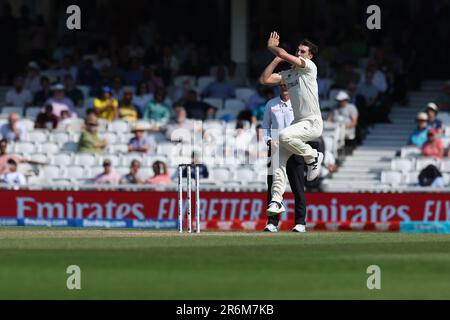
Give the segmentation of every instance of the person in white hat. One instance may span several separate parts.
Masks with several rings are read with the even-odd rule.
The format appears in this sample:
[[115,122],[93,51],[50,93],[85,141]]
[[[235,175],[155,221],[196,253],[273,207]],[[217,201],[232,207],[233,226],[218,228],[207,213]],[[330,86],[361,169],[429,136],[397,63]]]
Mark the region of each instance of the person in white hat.
[[132,130],[134,137],[130,139],[128,146],[128,151],[131,152],[135,152],[147,154],[151,151],[151,145],[145,134],[145,132],[149,130],[148,129],[145,125],[141,124],[137,123],[139,124],[135,124]]
[[338,103],[338,106],[330,114],[327,120],[331,122],[340,123],[344,123],[346,130],[345,136],[346,140],[354,140],[356,137],[356,127],[358,123],[359,114],[356,106],[349,102],[350,98],[346,91],[339,91],[335,99]]
[[[288,89],[295,120],[290,126],[280,131],[279,136],[280,148],[274,150],[279,156],[279,162],[274,168],[272,189],[271,187],[272,199],[266,212],[269,217],[283,213],[285,209],[282,203],[287,181],[286,164],[291,155],[295,154],[303,157],[307,167],[307,181],[314,181],[319,175],[324,155],[306,143],[320,137],[323,130],[323,122],[319,102],[317,76],[317,67],[312,60],[318,53],[318,48],[315,44],[308,40],[301,41],[296,50],[296,54],[292,55],[279,47],[280,37],[277,32],[272,32],[267,43],[267,47],[276,57],[266,68],[259,78],[259,82],[264,85],[276,85],[285,84]],[[275,68],[283,61],[288,63],[293,67],[275,74]]]
[[428,132],[429,128],[428,123],[428,117],[427,113],[423,112],[419,112],[416,116],[417,127],[416,128],[412,133],[409,138],[409,142],[408,143],[409,145],[413,145],[418,147],[421,148],[428,138]]
[[436,118],[439,110],[438,106],[435,103],[431,102],[427,104],[426,108],[426,112],[428,116],[428,121],[429,127],[434,129],[437,135],[441,135],[443,131],[442,125],[442,121]]

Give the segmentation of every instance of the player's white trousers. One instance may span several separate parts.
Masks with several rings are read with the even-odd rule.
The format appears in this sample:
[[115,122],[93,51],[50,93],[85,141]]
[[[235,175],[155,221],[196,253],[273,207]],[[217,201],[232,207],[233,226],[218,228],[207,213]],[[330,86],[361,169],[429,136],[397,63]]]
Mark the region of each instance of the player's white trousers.
[[280,131],[279,138],[281,148],[278,149],[278,154],[273,156],[279,156],[278,162],[272,156],[273,172],[273,182],[271,192],[273,201],[282,202],[288,179],[286,171],[287,160],[294,154],[302,156],[307,164],[314,162],[317,155],[317,150],[313,149],[307,142],[317,139],[322,135],[323,127],[323,122],[321,118],[317,119],[309,119],[296,122],[295,121],[288,127]]

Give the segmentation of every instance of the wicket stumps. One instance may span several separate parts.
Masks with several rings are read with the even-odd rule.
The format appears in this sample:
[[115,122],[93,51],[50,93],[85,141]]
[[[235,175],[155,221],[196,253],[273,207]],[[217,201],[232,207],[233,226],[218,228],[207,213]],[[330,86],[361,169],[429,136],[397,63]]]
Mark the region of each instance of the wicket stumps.
[[199,165],[195,164],[182,164],[178,166],[178,222],[179,232],[182,233],[184,229],[183,194],[183,172],[186,172],[187,214],[187,232],[192,234],[192,169],[196,170],[195,171],[195,217],[196,233],[200,233],[200,184],[199,182],[200,178],[200,174]]

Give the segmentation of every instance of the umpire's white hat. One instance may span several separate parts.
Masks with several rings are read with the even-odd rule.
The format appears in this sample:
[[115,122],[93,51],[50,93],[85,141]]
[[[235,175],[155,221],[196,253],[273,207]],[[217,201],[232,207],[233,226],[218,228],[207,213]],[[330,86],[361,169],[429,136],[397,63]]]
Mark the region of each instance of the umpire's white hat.
[[338,94],[337,94],[335,99],[338,101],[350,100],[350,98],[348,94],[346,93],[348,92],[343,91],[339,91]]

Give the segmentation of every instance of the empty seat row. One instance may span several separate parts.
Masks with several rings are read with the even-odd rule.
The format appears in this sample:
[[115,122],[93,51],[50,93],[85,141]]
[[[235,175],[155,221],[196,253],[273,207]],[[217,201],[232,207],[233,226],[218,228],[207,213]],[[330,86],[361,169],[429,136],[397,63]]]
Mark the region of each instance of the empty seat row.
[[[399,171],[383,171],[381,174],[381,184],[387,184],[392,186],[396,186],[409,185],[409,186],[418,185],[419,181],[418,177],[419,177],[420,172],[418,171],[403,172]],[[450,185],[450,174],[444,172],[443,177],[446,185]]]
[[416,158],[395,158],[391,160],[391,170],[398,171],[408,172],[409,171],[420,171],[429,165],[435,165],[439,169],[444,172],[450,172],[450,159],[446,159],[438,160],[433,158],[425,157],[420,157]]

